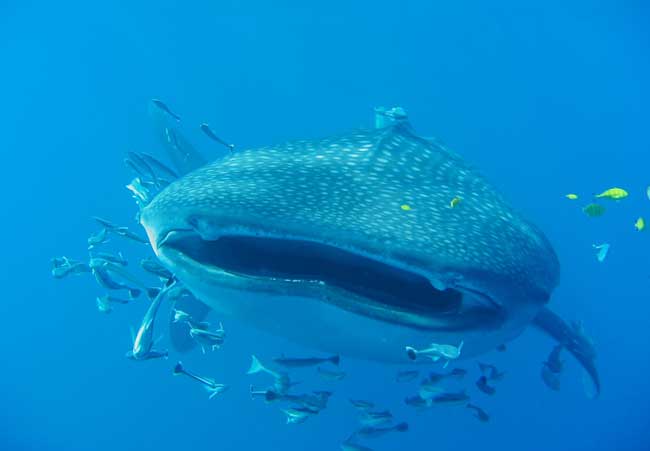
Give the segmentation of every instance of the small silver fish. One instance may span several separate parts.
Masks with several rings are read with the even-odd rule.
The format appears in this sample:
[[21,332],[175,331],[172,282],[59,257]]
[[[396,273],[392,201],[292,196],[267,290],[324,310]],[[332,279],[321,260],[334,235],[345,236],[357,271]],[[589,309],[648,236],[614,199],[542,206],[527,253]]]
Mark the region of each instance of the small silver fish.
[[455,379],[462,380],[468,371],[461,368],[455,368],[447,373],[430,372],[428,377],[425,381],[431,384],[438,384],[447,379]]
[[371,448],[355,443],[349,439],[339,445],[340,446],[342,451],[373,451]]
[[328,362],[338,366],[341,358],[337,355],[325,358],[288,358],[283,356],[279,358],[274,359],[274,362],[282,366],[289,368],[300,368],[319,365]]
[[606,243],[604,243],[599,245],[593,244],[592,247],[597,251],[596,256],[598,262],[603,263],[606,258],[608,254],[610,248],[610,244]]
[[[310,394],[292,395],[287,394],[281,395],[277,399],[294,403],[313,410],[320,411],[327,407],[328,401],[332,394],[332,392],[324,391],[314,391]],[[268,401],[272,400],[277,392],[270,392],[274,394],[266,397]]]
[[372,402],[363,400],[357,400],[349,399],[349,401],[356,409],[361,410],[366,410],[374,408],[375,405]]
[[476,385],[479,390],[486,394],[491,396],[495,394],[496,393],[496,389],[488,384],[487,379],[487,377],[483,375],[476,381]]
[[103,228],[98,231],[90,235],[87,240],[88,248],[92,249],[98,245],[106,243],[108,240],[108,230],[105,228]]
[[141,155],[135,152],[128,151],[125,163],[134,170],[135,173],[139,175],[143,178],[147,180],[151,180],[155,185],[157,181],[157,176],[152,168],[144,159]]
[[117,227],[115,224],[110,221],[100,217],[94,216],[93,215],[93,219],[106,229],[113,229]]
[[328,396],[324,399],[321,395],[311,394],[299,394],[301,395],[283,394],[279,393],[273,390],[267,390],[265,393],[265,400],[268,402],[282,401],[291,403],[305,407],[309,407],[314,409],[321,410],[326,407]]
[[438,381],[436,381],[429,379],[424,379],[421,384],[418,393],[421,398],[425,400],[430,399],[438,395],[445,393],[445,389],[441,386],[440,386]]
[[469,403],[466,406],[467,408],[475,411],[474,415],[479,421],[484,422],[489,422],[489,415],[481,408],[473,404]]
[[[141,291],[144,290],[150,299],[156,297],[159,291],[157,288],[148,287],[123,267],[102,258],[91,258],[89,262],[89,266],[98,283],[105,288],[111,290],[118,290],[123,289],[128,290],[132,297],[138,297]],[[116,281],[112,275],[118,276],[129,283],[129,285]]]
[[408,430],[408,424],[404,422],[390,427],[371,427],[369,426],[360,428],[355,434],[355,435],[366,438],[375,438],[380,437],[386,434],[394,431],[399,432],[404,432]]
[[420,374],[418,370],[405,370],[407,371],[402,371],[398,372],[395,379],[396,381],[401,383],[405,382],[409,382],[416,379],[419,375]]
[[141,153],[140,155],[143,160],[156,172],[162,173],[164,176],[168,177],[173,180],[178,178],[178,174],[173,170],[156,158],[149,154],[145,153]]
[[104,252],[91,252],[90,254],[91,258],[97,258],[101,259],[117,264],[121,266],[128,266],[128,262],[123,256],[121,252],[116,255],[110,253]]
[[212,332],[195,326],[190,322],[190,328],[189,333],[191,337],[199,343],[204,354],[205,354],[205,347],[209,348],[213,351],[219,349],[225,340],[225,331],[222,325],[216,331]]
[[91,271],[90,267],[86,263],[70,259],[64,256],[62,257],[56,257],[51,259],[51,270],[52,276],[58,279],[61,279],[70,275],[77,275],[90,272]]
[[303,423],[311,416],[319,413],[318,411],[311,409],[307,407],[292,407],[294,408],[282,409],[282,411],[287,417],[287,424],[298,424]]
[[115,229],[111,229],[110,231],[122,237],[144,244],[149,245],[149,241],[137,234],[129,230],[128,227],[116,227]]
[[131,193],[137,204],[140,209],[142,209],[150,202],[153,197],[155,193],[153,189],[147,186],[139,177],[135,177],[126,187]]
[[227,390],[230,387],[224,384],[216,383],[213,379],[201,376],[198,375],[188,370],[183,367],[182,362],[179,361],[175,366],[173,372],[174,375],[179,375],[183,374],[198,382],[202,384],[205,389],[210,393],[209,399],[211,399]]
[[173,321],[174,323],[191,321],[191,316],[187,313],[185,312],[174,308],[172,311],[173,313]]
[[148,240],[132,232],[126,227],[122,226],[118,226],[110,221],[96,216],[92,218],[103,226],[108,232],[113,233],[119,236],[130,239],[137,242],[145,244],[150,244]]
[[503,379],[505,372],[500,372],[495,366],[491,364],[486,364],[478,361],[479,368],[482,374],[486,377],[488,381],[499,381]]
[[227,147],[231,152],[234,150],[234,144],[230,144],[225,141],[217,136],[210,127],[207,123],[203,123],[200,125],[200,129],[210,138],[218,143],[223,145]]
[[431,398],[432,404],[449,405],[454,405],[466,403],[469,399],[469,397],[464,390],[457,392],[446,392]]
[[462,340],[458,347],[452,345],[432,343],[429,347],[421,350],[418,350],[412,347],[408,346],[406,348],[407,355],[411,360],[415,360],[419,356],[427,357],[428,358],[435,362],[444,358],[446,361],[443,367],[446,368],[451,360],[459,359],[464,343]]
[[95,266],[97,267],[90,266],[92,273],[95,278],[96,282],[102,287],[109,290],[126,290],[129,294],[132,299],[139,297],[141,293],[140,289],[126,285],[113,279],[107,269],[103,266]]
[[142,269],[165,280],[169,280],[173,278],[173,274],[168,270],[161,265],[158,261],[152,258],[148,257],[140,261],[140,265]]
[[394,107],[388,109],[382,106],[374,108],[375,116],[375,128],[379,129],[387,127],[393,125],[398,122],[404,122],[408,120],[407,112],[401,107]]
[[157,351],[153,349],[154,343],[153,335],[155,318],[162,302],[166,297],[167,292],[174,285],[174,281],[169,285],[164,287],[151,302],[143,318],[140,326],[133,340],[132,350],[127,353],[126,357],[133,360],[146,360],[163,357],[167,359],[168,351]]
[[319,366],[318,365],[317,370],[318,374],[324,379],[335,381],[338,381],[344,379],[346,375],[346,373],[341,371],[334,371],[323,368]]
[[166,113],[177,121],[180,121],[181,119],[178,115],[173,112],[164,102],[158,99],[152,99],[151,102],[158,108]]
[[112,312],[112,304],[127,304],[131,301],[125,299],[114,297],[109,295],[105,295],[96,298],[97,307],[100,312],[109,314],[108,313]]
[[416,396],[411,396],[404,399],[405,404],[420,409],[433,406],[433,401],[429,398],[430,399],[425,399],[418,395],[414,395]]
[[383,411],[376,412],[368,411],[363,411],[359,419],[361,425],[375,427],[385,425],[391,423],[393,420],[393,416],[390,411],[387,410]]

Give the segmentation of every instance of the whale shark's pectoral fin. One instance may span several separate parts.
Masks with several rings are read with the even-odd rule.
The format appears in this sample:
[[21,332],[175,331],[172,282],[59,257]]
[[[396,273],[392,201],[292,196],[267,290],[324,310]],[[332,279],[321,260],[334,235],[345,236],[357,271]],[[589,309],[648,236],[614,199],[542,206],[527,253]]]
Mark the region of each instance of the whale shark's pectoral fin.
[[595,396],[600,395],[600,382],[598,373],[595,364],[596,353],[592,343],[583,333],[581,329],[578,327],[568,325],[564,320],[547,308],[543,308],[534,320],[533,324],[546,333],[555,339],[561,344],[578,360],[590,377],[595,389]]

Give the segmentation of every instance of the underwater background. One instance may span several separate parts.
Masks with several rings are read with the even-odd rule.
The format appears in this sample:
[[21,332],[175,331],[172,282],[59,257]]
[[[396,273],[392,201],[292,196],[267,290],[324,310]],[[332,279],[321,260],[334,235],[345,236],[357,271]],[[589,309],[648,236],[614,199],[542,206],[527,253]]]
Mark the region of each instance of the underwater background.
[[[644,1],[426,2],[347,1],[309,2],[165,1],[51,2],[0,1],[0,111],[3,257],[1,317],[0,450],[126,450],[231,449],[334,450],[357,426],[357,416],[347,398],[371,399],[409,424],[409,431],[366,442],[375,450],[567,450],[650,450],[650,233],[634,230],[638,216],[650,217],[646,188],[650,185],[650,9]],[[493,352],[479,358],[507,372],[494,397],[476,395],[477,403],[491,415],[489,423],[480,423],[464,407],[437,408],[418,413],[402,402],[415,386],[393,382],[398,367],[341,358],[347,377],[339,382],[319,381],[314,371],[302,370],[296,379],[334,393],[328,408],[304,424],[291,425],[277,408],[249,398],[248,387],[261,379],[245,375],[253,353],[266,360],[279,355],[321,355],[316,352],[223,319],[229,337],[221,350],[204,355],[196,349],[181,360],[232,388],[211,401],[199,386],[171,375],[174,359],[136,362],[123,358],[130,345],[129,328],[138,326],[147,305],[136,301],[105,316],[97,311],[95,297],[103,292],[90,277],[51,278],[49,258],[62,255],[85,259],[87,237],[97,229],[92,215],[107,217],[140,231],[133,218],[137,209],[125,187],[132,176],[122,164],[127,150],[156,152],[148,111],[151,98],[162,98],[189,123],[188,136],[197,147],[215,159],[225,151],[201,134],[197,125],[206,121],[241,149],[299,138],[316,138],[372,125],[374,106],[404,106],[416,131],[425,136],[436,136],[474,165],[522,212],[548,235],[562,263],[561,282],[549,305],[566,319],[581,320],[597,351],[603,394],[594,401],[584,395],[579,364],[568,355],[560,392],[550,391],[541,381],[540,368],[554,342],[532,329],[508,344],[506,353]],[[631,195],[622,202],[608,203],[606,215],[592,219],[580,211],[587,198],[611,186],[623,186]],[[611,243],[608,259],[598,263],[592,244]],[[147,255],[140,245],[121,245],[126,257]],[[470,370],[469,389],[478,373],[475,359],[457,364]],[[579,193],[577,202],[564,198],[566,193]]]

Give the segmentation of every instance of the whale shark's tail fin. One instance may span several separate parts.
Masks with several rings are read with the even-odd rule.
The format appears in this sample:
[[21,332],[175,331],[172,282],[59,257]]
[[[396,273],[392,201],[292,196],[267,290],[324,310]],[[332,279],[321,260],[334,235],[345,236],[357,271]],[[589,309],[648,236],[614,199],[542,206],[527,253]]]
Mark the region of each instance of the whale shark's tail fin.
[[600,395],[600,382],[598,373],[595,364],[596,353],[592,343],[586,336],[578,323],[568,324],[556,314],[544,307],[533,321],[534,325],[552,337],[565,347],[579,362],[588,374],[592,381],[595,389],[595,396]]

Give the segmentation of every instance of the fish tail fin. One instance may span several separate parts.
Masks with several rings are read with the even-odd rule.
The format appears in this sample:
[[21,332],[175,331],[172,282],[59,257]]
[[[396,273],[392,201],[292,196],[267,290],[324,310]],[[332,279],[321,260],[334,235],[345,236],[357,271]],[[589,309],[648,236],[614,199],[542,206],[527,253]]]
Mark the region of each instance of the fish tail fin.
[[534,319],[533,324],[556,340],[561,344],[577,359],[589,376],[594,387],[596,398],[600,393],[600,379],[595,364],[596,353],[592,343],[578,327],[568,325],[561,317],[544,307]]
[[333,364],[338,366],[340,362],[340,356],[338,355],[334,355],[336,356],[333,356],[329,359]]
[[252,359],[250,367],[247,372],[247,374],[255,374],[264,371],[266,371],[266,369],[255,355],[251,355]]
[[175,366],[173,370],[173,374],[176,375],[182,374],[184,371],[184,369],[181,361],[178,361]]
[[141,293],[141,290],[133,288],[128,290],[130,298],[133,299],[135,299],[139,297]]
[[405,349],[406,349],[407,356],[408,356],[410,360],[416,360],[417,356],[417,351],[415,348],[407,346]]
[[150,287],[146,289],[148,298],[151,299],[153,299],[157,297],[161,290],[159,289],[161,288],[152,287]]
[[395,426],[395,430],[401,432],[409,431],[408,430],[408,423],[404,422],[402,422]]

